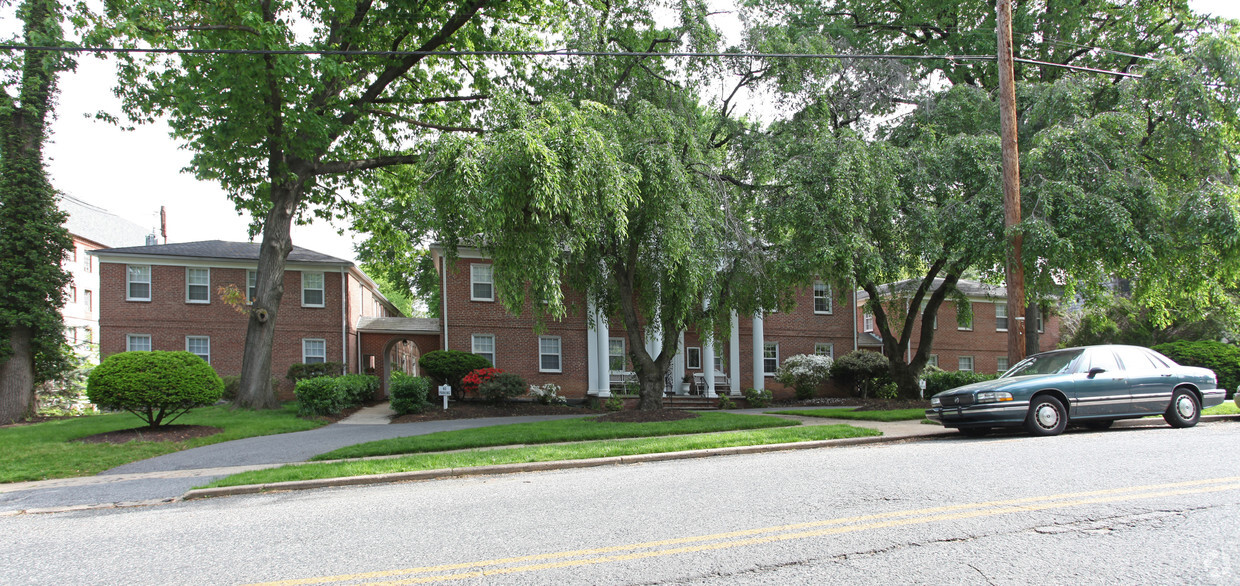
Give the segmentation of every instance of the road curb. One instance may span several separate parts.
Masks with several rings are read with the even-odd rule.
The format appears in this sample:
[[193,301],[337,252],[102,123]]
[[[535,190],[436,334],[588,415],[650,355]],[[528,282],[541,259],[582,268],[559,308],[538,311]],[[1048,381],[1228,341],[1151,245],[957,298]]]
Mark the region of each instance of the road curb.
[[245,485],[191,490],[182,495],[181,500],[195,500],[207,498],[335,487],[367,485],[530,472],[573,469],[733,455],[890,443],[933,438],[951,434],[949,430],[936,430],[930,433],[907,436],[876,436],[752,446],[742,446],[686,451],[571,460],[496,465],[406,472],[372,475]]

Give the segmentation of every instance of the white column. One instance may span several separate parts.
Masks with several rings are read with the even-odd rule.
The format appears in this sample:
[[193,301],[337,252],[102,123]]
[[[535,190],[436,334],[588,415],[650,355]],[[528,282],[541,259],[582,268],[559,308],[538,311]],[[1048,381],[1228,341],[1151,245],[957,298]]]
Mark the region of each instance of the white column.
[[757,390],[763,390],[765,381],[764,374],[764,342],[763,319],[760,313],[755,313],[752,320],[753,326],[753,374],[754,384],[753,388]]
[[740,345],[739,322],[738,315],[735,311],[731,311],[731,331],[729,345],[729,358],[728,362],[729,378],[731,382],[730,394],[736,396],[740,396]]
[[596,310],[593,302],[588,302],[585,318],[587,322],[587,347],[586,351],[588,382],[588,394],[596,394],[599,388],[599,373],[598,338],[596,332],[597,323],[596,314]]
[[597,379],[598,386],[596,394],[600,397],[610,397],[609,343],[609,330],[606,317],[601,310],[596,309],[594,313],[595,322]]
[[706,397],[716,397],[715,387],[714,364],[714,348],[713,339],[702,339],[702,353],[703,369],[706,385]]

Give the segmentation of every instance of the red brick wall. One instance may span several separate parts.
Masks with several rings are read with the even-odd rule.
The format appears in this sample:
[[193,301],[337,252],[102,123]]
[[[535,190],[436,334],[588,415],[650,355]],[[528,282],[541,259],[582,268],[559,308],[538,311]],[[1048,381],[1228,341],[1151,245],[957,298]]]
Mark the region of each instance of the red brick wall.
[[[588,390],[587,334],[592,334],[587,325],[584,299],[580,294],[565,291],[568,314],[562,321],[546,323],[546,331],[540,334],[534,333],[534,321],[528,304],[520,317],[509,314],[498,300],[498,291],[495,301],[470,301],[470,263],[490,264],[490,260],[462,258],[448,271],[445,298],[447,306],[446,315],[441,317],[441,323],[446,323],[449,349],[471,352],[473,334],[490,334],[495,336],[495,367],[518,374],[531,384],[555,383],[561,387],[563,396],[574,398],[584,398]],[[539,335],[560,337],[562,373],[539,372]]]
[[[185,336],[210,336],[211,364],[220,375],[240,375],[247,317],[219,299],[218,288],[231,283],[244,291],[246,284],[246,269],[211,267],[210,280],[211,303],[186,303],[185,266],[151,266],[151,301],[126,301],[126,264],[101,263],[100,305],[101,353],[103,357],[126,350],[126,334],[150,334],[154,350],[186,350]],[[289,270],[284,275],[284,293],[278,314],[272,360],[272,374],[280,381],[279,394],[282,399],[292,399],[292,387],[284,378],[289,366],[302,361],[302,338],[325,339],[326,361],[341,361],[341,279],[337,269],[327,267],[324,271],[325,304],[322,308],[301,307],[301,271]]]

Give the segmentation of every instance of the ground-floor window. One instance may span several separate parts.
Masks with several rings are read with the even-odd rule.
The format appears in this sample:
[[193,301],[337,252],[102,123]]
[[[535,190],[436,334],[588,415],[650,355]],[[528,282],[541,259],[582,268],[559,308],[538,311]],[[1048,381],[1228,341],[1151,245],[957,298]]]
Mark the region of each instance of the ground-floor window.
[[774,376],[779,364],[779,347],[778,342],[764,342],[763,353],[763,365],[764,375],[769,376]]
[[324,339],[303,339],[303,357],[302,362],[306,364],[319,363],[326,363],[326,344]]
[[927,366],[939,367],[938,355],[936,354],[930,354],[927,361]]
[[823,356],[834,357],[833,347],[833,343],[816,343],[814,346],[814,354]]
[[210,363],[210,338],[206,336],[186,336],[186,351],[196,355],[203,359],[205,362]]
[[1008,359],[1007,357],[998,357],[997,360],[997,372],[1002,373],[1008,370],[1009,366]]
[[616,337],[618,338],[609,338],[608,343],[608,352],[609,370],[612,372],[624,372],[626,363],[625,350],[625,339]]
[[494,366],[496,362],[495,355],[496,350],[495,345],[495,337],[491,334],[472,334],[471,347],[472,353],[479,355],[485,358]]
[[701,369],[701,347],[686,347],[686,369],[695,370]]
[[972,356],[962,356],[958,358],[958,371],[974,371],[974,361]]
[[126,351],[152,351],[151,336],[147,334],[128,334],[126,338]]
[[557,336],[543,336],[539,338],[539,372],[552,372],[557,373],[562,371],[561,338]]

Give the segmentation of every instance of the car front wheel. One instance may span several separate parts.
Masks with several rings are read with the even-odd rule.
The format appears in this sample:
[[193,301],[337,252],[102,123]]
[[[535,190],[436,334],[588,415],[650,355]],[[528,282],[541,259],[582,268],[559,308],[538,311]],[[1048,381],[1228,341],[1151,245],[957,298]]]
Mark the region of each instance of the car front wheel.
[[1061,402],[1053,396],[1045,395],[1034,398],[1024,424],[1027,431],[1035,436],[1054,436],[1063,432],[1067,424],[1067,415],[1066,410]]
[[1194,426],[1198,422],[1200,415],[1199,404],[1194,394],[1186,389],[1176,389],[1167,410],[1164,414],[1164,418],[1169,425],[1178,428],[1185,428]]

